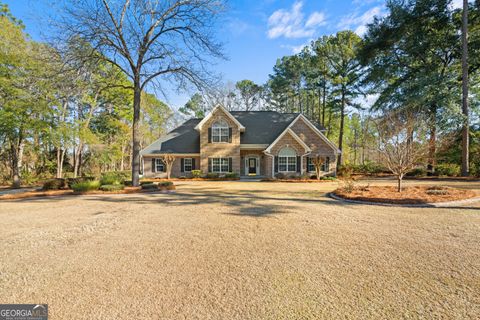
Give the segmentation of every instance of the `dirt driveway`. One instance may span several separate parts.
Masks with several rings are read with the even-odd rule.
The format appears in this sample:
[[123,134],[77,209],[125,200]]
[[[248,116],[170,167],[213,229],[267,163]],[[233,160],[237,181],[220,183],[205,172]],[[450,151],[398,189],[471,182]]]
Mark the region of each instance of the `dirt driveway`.
[[[340,203],[326,197],[324,193],[335,188],[336,183],[306,184],[245,182],[181,182],[174,194],[158,194],[66,197],[0,202],[0,303],[49,303],[50,319],[306,319],[371,318],[378,319],[419,318],[472,319],[480,315],[480,207],[476,205],[446,209],[383,207]],[[480,189],[479,183],[458,183],[457,186]]]

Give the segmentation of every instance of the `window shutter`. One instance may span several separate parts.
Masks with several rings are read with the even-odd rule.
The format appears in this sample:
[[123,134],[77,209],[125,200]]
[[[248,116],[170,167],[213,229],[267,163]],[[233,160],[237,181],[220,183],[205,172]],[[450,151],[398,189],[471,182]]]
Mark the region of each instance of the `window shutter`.
[[208,158],[208,172],[212,172],[212,159],[210,158]]
[[301,172],[301,157],[299,156],[297,156],[297,163],[296,168],[297,166],[297,172]]
[[156,159],[154,158],[152,158],[152,162],[151,167],[152,172],[154,173],[156,169]]
[[212,141],[212,128],[208,128],[208,143],[211,143]]
[[232,129],[233,128],[229,127],[229,140],[228,140],[230,144],[232,141]]
[[311,159],[310,157],[306,157],[306,163],[307,165],[306,172],[310,172]]
[[180,173],[181,171],[183,174],[184,170],[184,158],[181,158],[181,165],[180,163],[181,167]]
[[229,170],[227,171],[232,172],[233,171],[232,168],[232,159],[230,156],[229,161]]
[[274,159],[274,172],[277,173],[278,171],[278,156],[275,156]]
[[330,166],[329,168],[330,164],[330,158],[328,157],[326,157],[325,166],[325,171],[330,171]]
[[196,170],[196,167],[195,158],[192,158],[192,170]]

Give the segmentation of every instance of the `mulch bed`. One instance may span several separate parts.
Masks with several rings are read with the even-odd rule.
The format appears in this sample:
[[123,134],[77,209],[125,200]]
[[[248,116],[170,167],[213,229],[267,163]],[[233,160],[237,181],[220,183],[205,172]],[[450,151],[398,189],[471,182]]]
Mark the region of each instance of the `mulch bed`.
[[374,202],[396,204],[421,204],[447,202],[468,199],[478,196],[475,191],[463,189],[458,189],[447,187],[417,186],[403,188],[402,192],[398,192],[396,187],[390,186],[376,186],[360,187],[356,186],[352,192],[346,192],[344,188],[340,188],[334,191],[333,193],[338,196],[345,199],[370,202]]
[[168,179],[164,178],[150,178],[141,180],[141,182],[148,182],[152,181],[153,182],[172,181],[236,181],[241,179],[237,177],[238,178],[172,178]]
[[29,198],[43,197],[54,196],[77,195],[84,195],[107,194],[123,194],[144,193],[148,193],[160,191],[175,190],[174,184],[169,186],[161,186],[157,189],[147,190],[141,189],[141,187],[126,187],[122,190],[108,191],[103,191],[99,190],[84,192],[75,192],[72,190],[51,190],[45,191],[41,190],[12,194],[1,195],[0,200],[11,200]]
[[338,180],[326,180],[308,179],[263,179],[260,181],[265,182],[277,182],[296,183],[320,183],[331,182],[335,182]]

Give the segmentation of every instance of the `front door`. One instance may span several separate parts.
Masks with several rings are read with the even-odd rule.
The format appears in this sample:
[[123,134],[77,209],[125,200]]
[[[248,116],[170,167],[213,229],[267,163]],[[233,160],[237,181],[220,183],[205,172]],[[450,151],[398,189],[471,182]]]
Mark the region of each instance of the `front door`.
[[249,158],[248,161],[248,174],[250,175],[254,175],[258,172],[256,172],[257,164],[257,159],[255,158]]

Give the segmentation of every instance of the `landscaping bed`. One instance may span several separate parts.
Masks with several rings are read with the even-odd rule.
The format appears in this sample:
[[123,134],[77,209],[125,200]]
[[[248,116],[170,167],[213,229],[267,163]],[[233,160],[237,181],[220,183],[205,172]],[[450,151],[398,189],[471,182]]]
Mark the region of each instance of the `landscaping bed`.
[[304,179],[298,178],[300,179],[287,179],[271,178],[267,178],[260,180],[263,182],[278,182],[297,183],[320,183],[337,181],[338,180],[334,177],[326,177],[319,180],[317,179]]
[[397,187],[389,186],[357,186],[350,190],[347,188],[339,188],[334,191],[333,194],[344,199],[369,202],[373,202],[395,204],[420,204],[446,202],[462,200],[473,198],[477,196],[476,191],[439,186],[420,186],[406,187],[400,192],[397,191]]
[[25,192],[21,193],[0,195],[0,200],[9,200],[29,198],[44,197],[53,196],[76,195],[108,194],[125,194],[140,193],[160,191],[176,190],[174,183],[167,185],[155,184],[155,187],[144,188],[140,187],[126,187],[122,189],[112,190],[108,191],[100,190],[79,191],[75,191],[71,189],[61,190],[38,190]]

